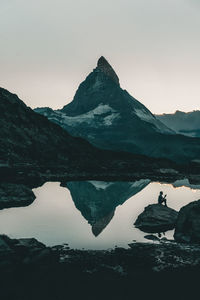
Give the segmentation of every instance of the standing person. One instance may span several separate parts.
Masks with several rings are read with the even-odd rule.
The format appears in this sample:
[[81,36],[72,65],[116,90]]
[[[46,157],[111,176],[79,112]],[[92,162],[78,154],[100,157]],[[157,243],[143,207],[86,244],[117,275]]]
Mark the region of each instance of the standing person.
[[161,206],[163,202],[166,207],[167,205],[166,201],[167,202],[166,196],[167,196],[166,194],[163,198],[163,193],[161,190],[158,198],[158,202]]

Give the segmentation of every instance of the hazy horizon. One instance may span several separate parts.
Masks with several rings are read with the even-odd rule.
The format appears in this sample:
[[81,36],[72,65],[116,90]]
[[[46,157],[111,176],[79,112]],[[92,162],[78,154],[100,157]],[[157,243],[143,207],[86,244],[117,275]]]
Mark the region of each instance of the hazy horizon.
[[89,0],[37,0],[33,1],[17,0],[2,0],[0,4],[0,35],[1,39],[0,58],[0,86],[16,94],[31,108],[48,106],[54,108],[61,108],[72,100],[79,85],[96,66],[98,58],[102,55],[109,61],[119,77],[121,87],[126,90],[154,113],[171,113],[177,110],[186,111],[199,110],[200,89],[199,85],[200,75],[200,42],[199,38],[200,26],[200,3],[196,0],[168,0],[167,3],[159,0],[104,0],[100,2]]

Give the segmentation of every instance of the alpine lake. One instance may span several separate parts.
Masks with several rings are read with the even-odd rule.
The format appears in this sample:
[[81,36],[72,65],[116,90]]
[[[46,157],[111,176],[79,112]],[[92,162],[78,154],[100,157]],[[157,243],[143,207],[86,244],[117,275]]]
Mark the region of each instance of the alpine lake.
[[[167,202],[168,206],[178,211],[182,207],[190,202],[200,199],[200,185],[191,185],[187,179],[176,181],[172,184],[153,182],[147,179],[142,179],[134,182],[115,182],[93,181],[72,181],[62,185],[58,182],[47,182],[40,187],[33,189],[36,199],[30,206],[23,207],[4,209],[0,211],[0,223],[1,233],[7,235],[11,238],[28,238],[33,237],[49,246],[68,244],[69,248],[80,249],[105,249],[114,248],[115,246],[128,248],[128,244],[134,241],[141,242],[148,242],[145,238],[145,233],[137,229],[133,225],[139,214],[150,204],[157,203],[158,196],[160,191],[167,195]],[[169,239],[173,239],[173,230],[161,234]]]

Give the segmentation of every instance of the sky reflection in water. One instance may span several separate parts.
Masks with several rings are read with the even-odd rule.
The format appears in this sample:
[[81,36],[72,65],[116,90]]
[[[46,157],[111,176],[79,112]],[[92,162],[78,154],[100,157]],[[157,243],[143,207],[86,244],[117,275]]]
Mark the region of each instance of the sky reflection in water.
[[[13,238],[28,237],[34,237],[48,245],[52,245],[68,243],[71,248],[100,249],[106,249],[114,247],[115,245],[125,247],[134,240],[142,242],[147,240],[143,238],[145,234],[133,227],[133,224],[138,216],[148,204],[156,203],[160,190],[167,194],[168,206],[177,210],[188,203],[200,199],[200,186],[184,187],[178,187],[176,188],[169,184],[152,183],[142,180],[138,182],[119,183],[85,182],[78,182],[66,183],[66,187],[60,187],[59,182],[49,182],[40,187],[33,190],[36,196],[36,200],[28,207],[4,209],[0,213],[0,224],[1,232],[8,235]],[[166,237],[172,238],[173,231],[166,232]],[[176,185],[182,185],[182,182],[177,182]],[[91,224],[94,227],[92,232]],[[184,184],[188,184],[186,180]],[[109,208],[106,203],[109,203]]]

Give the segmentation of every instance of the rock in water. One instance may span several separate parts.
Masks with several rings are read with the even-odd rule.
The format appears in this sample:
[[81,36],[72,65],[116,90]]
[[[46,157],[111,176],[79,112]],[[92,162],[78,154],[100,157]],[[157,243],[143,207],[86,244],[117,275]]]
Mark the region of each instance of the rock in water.
[[189,203],[188,205],[187,205],[181,208],[180,212],[179,212],[174,235],[175,240],[179,242],[194,243],[200,243],[200,200]]
[[152,235],[145,235],[144,238],[148,240],[155,241],[160,241],[160,240],[157,236],[150,234]]
[[175,228],[176,220],[177,220],[178,212],[173,209],[170,208],[159,204],[153,204],[148,206],[147,206],[144,211],[138,217],[135,223],[135,227],[145,232],[150,233],[156,233],[163,232],[169,230],[171,230]]
[[0,209],[8,208],[13,207],[18,207],[27,206],[31,204],[35,199],[36,198],[34,194],[30,188],[22,184],[4,183],[0,183]]

